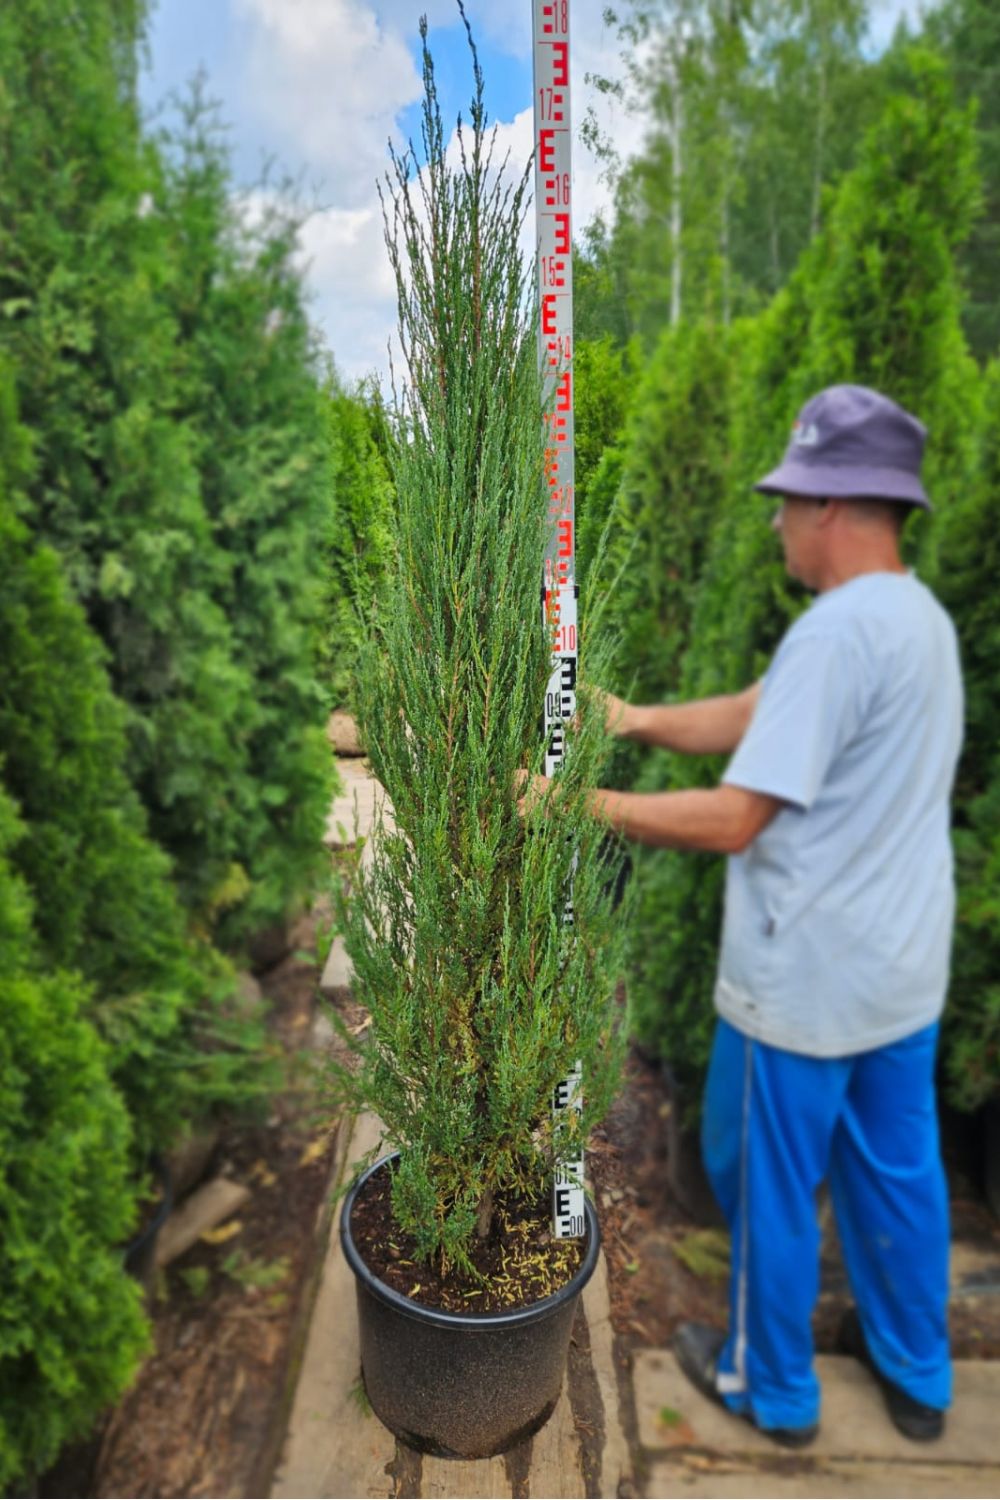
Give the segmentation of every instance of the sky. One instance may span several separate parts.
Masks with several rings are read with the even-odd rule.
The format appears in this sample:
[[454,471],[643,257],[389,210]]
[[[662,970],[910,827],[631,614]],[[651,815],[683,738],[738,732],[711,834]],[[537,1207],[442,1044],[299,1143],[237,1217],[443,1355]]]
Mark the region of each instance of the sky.
[[[400,146],[419,129],[421,86],[418,17],[426,13],[446,128],[466,112],[472,84],[468,48],[453,0],[159,0],[152,19],[141,86],[144,107],[151,118],[200,71],[227,127],[236,183],[247,191],[260,182],[265,165],[296,180],[307,211],[300,238],[312,319],[346,382],[372,374],[384,381],[395,314],[394,290],[385,249],[376,185],[387,167],[387,140]],[[532,136],[531,0],[465,0],[486,80],[486,107],[498,128],[499,144],[519,164],[530,156]],[[602,21],[606,0],[573,0],[572,95],[575,123],[592,104],[622,159],[641,143],[642,123],[585,82],[588,72],[614,76],[620,67],[616,35]],[[578,232],[609,200],[600,167],[579,143],[574,154],[574,228]],[[884,44],[900,15],[917,16],[921,0],[873,0],[872,45]]]

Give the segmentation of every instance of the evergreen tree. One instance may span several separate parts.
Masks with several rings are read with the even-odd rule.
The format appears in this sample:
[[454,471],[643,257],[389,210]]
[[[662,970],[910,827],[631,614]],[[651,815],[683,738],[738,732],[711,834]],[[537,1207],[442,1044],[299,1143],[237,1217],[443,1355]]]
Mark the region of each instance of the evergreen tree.
[[946,0],[926,21],[926,33],[943,51],[951,68],[960,101],[975,100],[977,105],[976,131],[984,201],[960,260],[968,289],[963,321],[973,352],[983,361],[995,356],[1000,348],[1000,306],[996,270],[1000,255],[1000,41],[1000,12],[991,0]]
[[574,381],[574,426],[575,480],[577,497],[584,495],[607,447],[616,441],[621,433],[630,408],[639,377],[640,353],[637,340],[623,349],[617,347],[608,335],[597,339],[575,338],[573,367]]
[[634,681],[633,692],[644,702],[661,700],[676,689],[695,595],[712,525],[727,483],[731,372],[739,366],[734,340],[725,330],[707,323],[690,323],[665,331],[643,374],[623,440],[624,462],[611,517],[607,573],[617,581],[608,619],[621,634],[623,667]]
[[[184,901],[206,929],[221,927],[228,942],[276,917],[315,875],[326,790],[321,697],[311,671],[319,600],[322,418],[297,276],[291,265],[293,228],[279,213],[254,233],[233,218],[225,158],[196,105],[171,161],[141,136],[134,96],[135,16],[116,0],[96,0],[82,11],[65,0],[33,0],[0,16],[6,87],[0,97],[0,300],[5,310],[0,339],[15,363],[25,423],[35,438],[36,465],[26,492],[25,519],[35,535],[57,549],[76,597],[107,646],[112,685],[128,708],[129,773],[148,809],[154,835],[170,853]],[[38,36],[46,37],[45,67],[37,66]]]
[[320,673],[332,707],[352,702],[353,678],[358,650],[366,632],[366,623],[386,565],[388,549],[387,518],[393,501],[391,482],[375,437],[379,413],[361,394],[353,395],[333,387],[328,396],[328,423],[330,443],[329,504],[326,545],[327,561],[324,627],[320,648]]
[[65,1441],[84,1435],[100,1412],[125,1389],[146,1341],[138,1288],[126,1275],[117,1249],[129,1230],[135,1206],[126,1178],[129,1135],[127,1114],[108,1076],[106,1050],[82,1014],[89,997],[78,976],[41,967],[31,931],[31,903],[24,884],[13,871],[8,857],[25,833],[10,799],[0,786],[0,1061],[0,1296],[0,1484],[5,1494],[26,1493],[34,1475],[51,1465]]
[[950,1097],[961,1108],[973,1108],[1000,1091],[1000,906],[997,896],[1000,867],[1000,700],[997,663],[1000,659],[1000,627],[994,598],[1000,540],[993,520],[1000,474],[1000,366],[993,364],[986,375],[976,476],[945,514],[933,587],[954,618],[958,629],[966,694],[966,736],[955,792],[958,905],[950,994],[944,1020],[944,1050]]
[[[527,182],[505,185],[492,159],[479,65],[470,121],[454,166],[446,146],[423,22],[426,162],[394,160],[387,231],[396,277],[407,384],[393,440],[392,560],[359,669],[359,722],[376,773],[392,799],[396,829],[379,830],[346,920],[359,997],[371,1011],[371,1027],[354,1044],[360,1067],[338,1071],[344,1093],[375,1108],[402,1155],[393,1173],[393,1210],[423,1257],[467,1271],[476,1237],[488,1238],[502,1193],[532,1200],[610,1102],[618,1078],[623,1038],[613,997],[622,944],[598,854],[603,832],[585,808],[606,743],[600,715],[587,713],[543,805],[518,815],[517,770],[541,765],[538,720],[551,667],[551,637],[539,621],[538,592],[547,526],[540,380],[521,245]],[[551,1112],[552,1090],[579,1057],[586,1077],[583,1114]],[[576,848],[572,933],[561,920]],[[589,634],[590,665],[600,651]]]
[[164,1146],[186,1121],[220,1100],[259,1087],[263,1040],[256,1028],[227,1026],[223,1004],[233,991],[233,973],[205,944],[188,939],[166,856],[148,837],[146,815],[125,772],[124,712],[109,687],[101,649],[78,605],[69,597],[56,553],[35,544],[18,516],[17,478],[29,472],[26,433],[16,422],[11,381],[0,364],[0,639],[3,643],[3,671],[0,683],[0,778],[26,822],[8,857],[33,895],[39,954],[50,968],[79,971],[91,986],[86,1011],[109,1044],[108,1066],[131,1111],[135,1151],[140,1165],[151,1146]]
[[[325,866],[321,838],[331,785],[329,754],[323,733],[326,704],[316,674],[324,584],[323,530],[327,505],[327,417],[305,310],[301,271],[295,265],[298,223],[283,194],[261,189],[241,219],[234,217],[229,160],[214,113],[195,89],[176,137],[168,141],[164,215],[171,228],[174,264],[171,298],[182,334],[183,392],[178,414],[195,436],[200,496],[215,546],[211,600],[228,621],[233,681],[241,683],[236,722],[240,756],[228,774],[225,803],[232,823],[223,880],[246,881],[246,896],[218,925],[227,943],[280,917],[312,888]],[[153,829],[172,852],[183,848],[189,821],[173,801],[160,797],[153,815]],[[207,896],[202,853],[193,848],[182,864],[182,874]],[[211,783],[199,773],[191,788],[203,799]]]

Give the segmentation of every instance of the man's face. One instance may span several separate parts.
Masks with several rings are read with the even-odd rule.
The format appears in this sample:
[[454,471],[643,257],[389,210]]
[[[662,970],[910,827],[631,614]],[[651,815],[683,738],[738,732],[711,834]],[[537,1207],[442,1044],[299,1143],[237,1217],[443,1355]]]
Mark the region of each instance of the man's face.
[[808,498],[785,495],[772,519],[771,526],[781,537],[787,572],[809,588],[816,588],[819,580],[822,537],[820,522],[824,512],[823,502]]

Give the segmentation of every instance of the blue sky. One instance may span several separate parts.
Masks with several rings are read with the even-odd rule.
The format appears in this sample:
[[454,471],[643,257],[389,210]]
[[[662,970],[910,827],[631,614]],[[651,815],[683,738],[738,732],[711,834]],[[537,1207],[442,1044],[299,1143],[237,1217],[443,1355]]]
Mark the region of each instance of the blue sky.
[[[158,0],[149,32],[149,66],[142,75],[141,96],[150,113],[202,69],[228,128],[237,183],[246,190],[260,181],[263,162],[270,160],[299,180],[311,210],[300,235],[313,319],[346,379],[386,373],[386,346],[395,320],[394,292],[383,244],[376,183],[387,165],[386,142],[390,134],[398,144],[419,131],[420,67],[418,16],[427,12],[445,127],[467,110],[472,81],[466,40],[453,0]],[[466,0],[484,71],[488,111],[515,163],[526,161],[532,147],[531,0]],[[639,147],[643,123],[586,86],[587,72],[615,73],[618,44],[603,22],[604,0],[573,0],[572,76],[574,117],[578,122],[593,103],[623,158]],[[578,146],[574,159],[574,195],[577,230],[607,203],[607,189],[597,164]],[[885,39],[900,12],[915,13],[920,0],[873,0],[876,41]]]

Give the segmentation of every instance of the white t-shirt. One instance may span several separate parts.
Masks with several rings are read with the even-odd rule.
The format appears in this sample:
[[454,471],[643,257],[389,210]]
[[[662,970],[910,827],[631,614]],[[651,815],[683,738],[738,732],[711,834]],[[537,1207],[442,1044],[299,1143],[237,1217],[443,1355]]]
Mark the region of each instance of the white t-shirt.
[[926,587],[911,574],[863,574],[821,595],[785,635],[766,674],[754,718],[728,766],[724,782],[780,798],[787,803],[744,854],[729,858],[716,1007],[736,1029],[774,1046],[817,1057],[843,1056],[897,1041],[938,1019],[946,994],[954,911],[949,801],[962,739],[963,699],[957,643],[951,620]]

